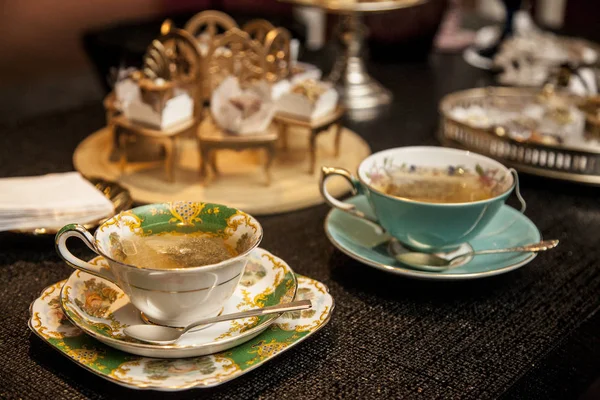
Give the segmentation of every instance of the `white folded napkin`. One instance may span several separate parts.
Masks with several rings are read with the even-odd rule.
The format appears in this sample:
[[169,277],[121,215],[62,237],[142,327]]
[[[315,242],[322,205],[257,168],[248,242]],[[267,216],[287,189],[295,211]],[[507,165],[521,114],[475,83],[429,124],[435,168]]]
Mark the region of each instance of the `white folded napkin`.
[[70,223],[89,223],[113,215],[114,209],[112,202],[77,172],[55,174],[33,177],[0,178],[0,231],[19,229],[46,228],[59,228]]

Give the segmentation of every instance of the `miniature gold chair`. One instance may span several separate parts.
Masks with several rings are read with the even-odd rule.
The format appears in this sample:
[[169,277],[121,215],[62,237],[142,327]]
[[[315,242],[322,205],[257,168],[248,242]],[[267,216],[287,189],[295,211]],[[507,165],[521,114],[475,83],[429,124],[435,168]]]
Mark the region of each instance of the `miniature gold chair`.
[[255,19],[250,21],[243,26],[242,30],[248,33],[252,39],[257,41],[264,45],[267,34],[271,31],[275,29],[275,26],[268,21],[263,19]]
[[[205,56],[210,50],[213,42],[216,38],[229,30],[233,28],[238,28],[237,23],[228,15],[219,11],[209,10],[198,13],[185,24],[184,30],[192,35],[196,41],[197,46],[199,53]],[[199,90],[201,98],[205,103],[209,101],[212,90],[210,83],[210,78],[207,65],[202,63],[200,72],[199,83]]]
[[266,55],[266,64],[267,72],[265,78],[270,82],[276,82],[289,77],[291,70],[290,48],[291,34],[286,28],[274,28],[266,34],[264,43]]
[[[264,78],[266,71],[266,57],[264,47],[259,43],[251,39],[248,34],[236,28],[232,28],[222,35],[216,37],[205,61],[211,80],[211,91],[219,85],[224,77],[231,75],[236,76],[242,86]],[[240,151],[246,149],[264,149],[266,155],[264,166],[267,184],[271,182],[270,168],[274,159],[278,136],[276,130],[270,129],[263,134],[238,136],[227,133],[213,123],[205,122],[200,128],[198,134],[201,157],[200,172],[202,178],[207,178],[209,166],[216,176],[219,172],[216,165],[216,150],[225,149]],[[216,51],[223,48],[228,48],[230,52]]]
[[[316,167],[316,152],[317,148],[316,143],[317,138],[321,133],[329,131],[332,127],[335,131],[334,148],[336,158],[339,154],[342,129],[341,120],[344,114],[344,108],[339,106],[330,114],[314,120],[306,120],[293,115],[279,113],[275,116],[274,121],[279,127],[279,134],[283,149],[287,149],[289,127],[296,127],[305,129],[309,131],[309,152],[310,160],[308,172],[313,175]],[[267,67],[266,79],[271,82],[275,82],[289,77],[291,73],[290,47],[291,35],[285,28],[276,28],[268,33],[265,40]]]
[[307,120],[288,114],[278,113],[274,118],[274,122],[279,126],[279,135],[281,139],[283,149],[287,150],[289,127],[303,128],[309,131],[309,155],[310,159],[308,173],[314,174],[316,167],[316,149],[317,151],[316,140],[320,134],[329,131],[332,127],[335,133],[334,142],[334,152],[335,157],[339,157],[342,131],[342,121],[345,111],[344,106],[338,105],[336,109],[330,114],[313,120]]
[[[249,35],[237,28],[232,28],[224,34],[216,37],[206,58],[204,63],[208,68],[211,91],[218,86],[225,77],[232,75],[237,77],[241,85],[246,85],[256,80],[264,79],[266,71],[266,56],[264,47],[259,43],[251,39]],[[225,49],[230,51],[223,51]]]
[[[134,78],[139,85],[142,98],[158,110],[162,110],[166,102],[172,97],[175,88],[185,89],[192,97],[194,104],[194,114],[191,119],[164,129],[147,127],[129,120],[123,115],[112,116],[111,121],[114,128],[115,141],[118,145],[120,156],[121,172],[124,172],[127,164],[127,146],[136,140],[137,136],[160,142],[165,150],[165,170],[169,181],[174,182],[174,165],[176,157],[177,140],[182,135],[191,132],[195,132],[200,121],[200,107],[197,88],[202,55],[197,50],[195,39],[188,32],[178,29],[172,28],[170,21],[165,21],[161,30],[162,35],[151,43],[144,58],[144,65],[142,71],[135,74]],[[165,81],[161,84],[154,83],[157,77]]]
[[200,35],[204,33],[208,34],[212,38],[218,35],[220,31],[226,31],[233,28],[238,28],[237,23],[228,15],[222,12],[211,10],[198,13],[185,24],[184,29],[186,31],[196,38]]

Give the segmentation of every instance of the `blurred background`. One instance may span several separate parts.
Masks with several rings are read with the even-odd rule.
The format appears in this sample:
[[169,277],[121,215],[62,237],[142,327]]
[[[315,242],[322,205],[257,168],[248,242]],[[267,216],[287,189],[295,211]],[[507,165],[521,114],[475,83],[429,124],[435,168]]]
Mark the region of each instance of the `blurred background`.
[[[2,54],[0,61],[0,122],[9,123],[25,118],[100,101],[107,91],[108,67],[135,62],[158,31],[159,23],[166,17],[171,17],[181,25],[194,13],[207,9],[222,10],[235,17],[239,15],[247,19],[257,16],[275,21],[290,28],[296,37],[303,39],[306,48],[318,51],[332,34],[331,29],[333,16],[328,16],[316,9],[304,9],[274,0],[86,0],[36,0],[18,1],[0,0],[2,4],[0,46]],[[461,13],[454,23],[473,30],[491,23],[503,21],[504,9],[500,0],[465,0],[461,1],[431,0],[422,6],[368,17],[367,22],[370,33],[369,46],[372,58],[395,62],[424,58],[432,51],[449,50],[432,48],[435,43],[434,38],[443,20],[459,4]],[[600,41],[600,2],[587,0],[531,0],[531,12],[537,24],[554,31]]]

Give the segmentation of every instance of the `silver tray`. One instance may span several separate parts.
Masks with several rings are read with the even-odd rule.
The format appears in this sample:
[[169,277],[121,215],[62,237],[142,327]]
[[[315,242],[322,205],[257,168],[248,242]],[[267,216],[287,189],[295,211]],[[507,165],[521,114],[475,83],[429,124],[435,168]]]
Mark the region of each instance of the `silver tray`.
[[440,101],[440,108],[441,120],[438,138],[443,145],[470,150],[493,158],[522,172],[556,179],[593,185],[600,185],[600,149],[579,147],[571,147],[559,144],[543,144],[538,142],[520,141],[504,136],[498,136],[491,129],[476,128],[454,119],[450,116],[449,111],[458,106],[489,105],[508,104],[512,107],[527,104],[540,94],[540,89],[489,87],[472,89],[453,93],[446,96]]

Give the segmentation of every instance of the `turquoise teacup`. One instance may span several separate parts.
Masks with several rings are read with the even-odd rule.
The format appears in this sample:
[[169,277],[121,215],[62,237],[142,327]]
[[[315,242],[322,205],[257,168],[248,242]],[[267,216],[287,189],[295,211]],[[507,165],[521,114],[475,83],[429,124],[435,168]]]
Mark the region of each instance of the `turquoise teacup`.
[[[363,160],[358,169],[358,180],[346,169],[323,167],[320,185],[321,192],[328,204],[352,215],[375,224],[408,247],[427,252],[451,250],[472,239],[488,224],[505,202],[515,187],[524,212],[525,204],[518,191],[518,177],[516,172],[487,157],[467,151],[438,147],[405,147],[392,149],[376,153]],[[417,174],[420,168],[432,168],[438,171],[445,171],[449,174],[471,172],[479,174],[481,179],[493,180],[494,196],[485,200],[460,203],[440,203],[426,202],[393,196],[377,188],[382,177],[390,176],[400,169],[409,173],[414,170]],[[354,205],[342,202],[334,198],[326,189],[327,179],[337,175],[342,176],[352,184],[354,194],[363,194],[367,197],[377,218],[371,217],[356,209]]]

